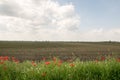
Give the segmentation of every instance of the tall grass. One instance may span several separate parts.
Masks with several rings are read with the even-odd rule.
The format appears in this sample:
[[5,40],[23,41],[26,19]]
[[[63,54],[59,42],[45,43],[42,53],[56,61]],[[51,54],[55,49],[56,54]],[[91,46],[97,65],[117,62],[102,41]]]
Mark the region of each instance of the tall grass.
[[119,58],[116,62],[116,59],[110,59],[103,61],[91,61],[83,62],[79,61],[71,62],[62,62],[62,61],[55,58],[55,59],[46,62],[46,61],[39,62],[29,61],[25,61],[21,63],[15,60],[11,61],[5,60],[6,61],[0,60],[0,80],[120,80],[120,60]]

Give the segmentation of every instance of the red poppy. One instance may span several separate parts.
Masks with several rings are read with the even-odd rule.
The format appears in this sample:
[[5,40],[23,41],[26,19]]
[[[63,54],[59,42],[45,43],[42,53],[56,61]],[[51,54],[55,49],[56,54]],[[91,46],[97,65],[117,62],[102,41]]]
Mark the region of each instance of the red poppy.
[[4,56],[0,56],[0,60],[3,61],[8,61],[9,59],[9,57],[8,56],[2,57]]
[[32,60],[32,65],[35,66],[37,66],[37,64],[33,61]]
[[3,60],[3,56],[0,56],[0,60]]
[[8,56],[6,56],[2,58],[4,59],[2,60],[7,61],[8,60]]
[[15,57],[12,57],[12,61],[16,60],[15,59]]
[[96,59],[95,62],[98,62],[98,59]]
[[103,56],[101,56],[101,60],[104,61],[106,58]]
[[35,64],[34,62],[33,66],[37,66],[36,62]]
[[49,65],[51,63],[49,62],[45,62],[46,65]]
[[76,65],[72,63],[71,62],[70,66],[73,67]]
[[61,63],[58,63],[57,66],[60,67],[61,65]]
[[59,60],[59,63],[62,63],[62,60]]
[[118,57],[117,62],[120,62],[120,58],[119,59]]
[[17,60],[14,60],[15,63],[19,63],[19,60],[15,59]]

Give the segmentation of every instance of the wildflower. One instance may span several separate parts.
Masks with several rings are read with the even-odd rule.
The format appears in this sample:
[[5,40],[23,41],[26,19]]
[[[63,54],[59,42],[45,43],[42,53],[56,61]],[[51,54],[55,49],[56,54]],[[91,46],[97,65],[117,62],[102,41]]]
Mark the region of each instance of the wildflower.
[[62,60],[59,60],[59,63],[62,63]]
[[34,65],[33,63],[33,66],[37,66],[36,62]]
[[0,60],[3,60],[3,56],[0,56]]
[[51,63],[49,62],[45,62],[46,65],[49,65]]
[[73,67],[76,65],[72,63],[71,62],[70,66]]
[[117,62],[120,62],[120,58],[117,58]]
[[19,60],[16,59],[16,60],[13,61],[17,64],[18,62],[19,64]]
[[105,59],[105,57],[103,56],[101,56],[101,60],[104,61]]
[[15,61],[15,57],[12,57],[12,61]]
[[58,63],[57,66],[60,67],[61,65],[62,64]]
[[57,64],[55,65],[60,66],[61,66],[62,62],[62,60],[59,60]]
[[95,62],[98,62],[98,59],[96,59]]
[[37,66],[37,64],[33,61],[32,60],[32,65],[35,66]]
[[10,57],[7,56],[3,57],[4,62],[5,61],[8,61],[10,59],[8,58]]
[[14,57],[12,57],[12,61],[16,63],[19,63],[19,60]]

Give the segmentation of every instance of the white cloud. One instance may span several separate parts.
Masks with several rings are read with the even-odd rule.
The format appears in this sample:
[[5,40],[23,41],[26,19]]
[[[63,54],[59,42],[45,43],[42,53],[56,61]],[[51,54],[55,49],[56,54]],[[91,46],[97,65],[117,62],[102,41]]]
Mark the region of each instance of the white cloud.
[[88,31],[81,33],[82,37],[81,35],[81,40],[92,41],[107,41],[111,40],[116,41],[120,41],[120,36],[119,38],[120,32],[120,28],[104,29],[100,28],[101,29],[92,29]]
[[99,40],[120,40],[120,37],[118,37],[120,34],[120,28],[118,29],[107,29],[109,30],[103,29],[92,29],[88,31],[83,32],[79,32],[80,26],[80,19],[79,15],[75,12],[75,6],[71,4],[68,4],[62,5],[56,0],[1,0],[0,3],[0,40],[76,40],[74,41],[84,40],[88,41],[90,40],[94,41]]
[[[79,28],[80,20],[79,16],[76,14],[75,10],[74,5],[70,4],[63,5],[59,4],[56,0],[10,0],[2,0],[0,3],[0,39],[9,39],[7,40],[15,39],[26,40],[25,36],[29,40],[54,40],[54,37],[55,37],[57,39],[63,38],[65,37],[61,34],[65,34],[68,35],[67,31],[68,32],[73,32]],[[34,36],[34,38],[29,38],[32,36]],[[54,36],[53,38],[53,34]],[[62,33],[59,33],[60,32]],[[15,36],[12,36],[13,35]],[[9,37],[10,36],[12,37]],[[66,38],[67,40],[67,37]]]

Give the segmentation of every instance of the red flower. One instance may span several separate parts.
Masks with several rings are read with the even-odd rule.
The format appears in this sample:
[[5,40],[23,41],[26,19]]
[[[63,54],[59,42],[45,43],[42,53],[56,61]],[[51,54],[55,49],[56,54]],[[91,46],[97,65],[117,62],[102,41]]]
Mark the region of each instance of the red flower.
[[8,58],[10,57],[7,56],[3,57],[4,62],[5,61],[8,61],[10,59]]
[[33,63],[33,66],[37,66],[36,62],[34,65]]
[[16,63],[19,63],[19,60],[14,57],[12,57],[12,61]]
[[15,57],[12,57],[12,61],[16,60],[15,59]]
[[9,59],[9,57],[8,56],[2,57],[4,56],[0,56],[0,60],[3,61],[8,61]]
[[96,59],[95,62],[98,62],[98,59]]
[[70,66],[73,67],[76,65],[72,63],[71,62]]
[[46,65],[49,65],[51,63],[49,62],[45,62]]
[[59,60],[59,63],[62,63],[62,60]]
[[59,63],[56,65],[60,67],[61,65],[61,63]]
[[104,61],[106,58],[103,56],[101,56],[101,60]]
[[62,63],[62,59],[61,61],[60,59],[57,65],[60,67]]
[[32,65],[35,66],[37,66],[37,64],[33,61],[32,60]]
[[120,58],[119,59],[118,57],[117,62],[120,62]]
[[0,60],[3,60],[3,56],[0,56]]
[[17,60],[14,60],[15,63],[19,63],[19,60],[15,59]]

